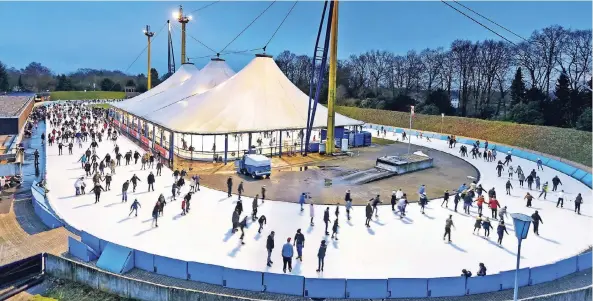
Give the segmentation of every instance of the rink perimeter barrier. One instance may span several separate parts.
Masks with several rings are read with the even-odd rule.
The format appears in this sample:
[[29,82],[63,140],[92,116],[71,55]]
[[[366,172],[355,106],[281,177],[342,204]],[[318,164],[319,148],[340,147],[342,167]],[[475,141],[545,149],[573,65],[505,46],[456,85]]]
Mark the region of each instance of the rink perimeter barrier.
[[[190,280],[219,285],[230,288],[250,291],[275,293],[313,298],[377,299],[392,298],[453,297],[494,292],[514,288],[515,270],[506,271],[482,277],[402,278],[376,279],[345,279],[311,278],[295,275],[243,270],[194,262],[188,262],[126,248],[99,239],[101,245],[107,246],[103,254],[113,245],[126,250],[131,250],[131,256],[134,267],[147,271],[184,280]],[[519,287],[535,285],[555,280],[592,267],[592,253],[588,252],[543,266],[519,269]],[[76,247],[69,247],[70,253],[74,256],[88,262],[93,260],[92,258],[84,260],[85,256],[92,257],[91,247],[70,237],[70,241]],[[96,242],[96,238],[89,234],[83,232],[86,241]],[[131,269],[131,265],[126,270]]]
[[[493,292],[513,288],[515,271],[506,271],[483,277],[452,277],[421,279],[408,278],[368,279],[344,279],[306,278],[302,276],[243,270],[195,262],[188,262],[126,248],[131,251],[133,267],[163,275],[186,280],[191,280],[220,285],[231,288],[254,291],[261,291],[316,298],[410,298],[458,296]],[[519,270],[519,287],[534,285],[558,279],[573,273],[592,268],[592,253],[588,252],[547,265]],[[503,156],[510,150],[513,155],[527,159],[541,158],[545,165],[567,174],[591,187],[591,174],[554,159],[545,158],[525,151],[495,144],[489,144]],[[69,238],[69,250],[72,255],[92,262],[94,255],[100,256],[107,249],[109,253],[111,243],[80,230],[82,242]],[[44,206],[45,198],[34,185],[34,206],[40,208],[36,212],[48,227],[57,225],[63,222]],[[135,295],[138,299],[153,300],[149,294],[143,295],[141,287],[134,287]],[[474,140],[464,138],[457,141],[473,144]],[[103,289],[118,293],[118,288],[107,287]],[[436,138],[446,139],[446,135],[432,135]],[[397,132],[399,128],[388,128]],[[78,282],[85,282],[82,278]]]

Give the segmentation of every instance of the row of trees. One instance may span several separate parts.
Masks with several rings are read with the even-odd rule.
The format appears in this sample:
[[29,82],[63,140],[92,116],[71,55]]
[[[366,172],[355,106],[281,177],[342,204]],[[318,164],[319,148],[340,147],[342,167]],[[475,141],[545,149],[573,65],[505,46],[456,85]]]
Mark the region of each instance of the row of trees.
[[[144,93],[147,89],[147,78],[145,74],[129,75],[117,70],[112,71],[83,68],[69,74],[55,74],[48,68],[36,62],[31,63],[23,69],[9,68],[0,61],[0,92],[17,91],[29,91],[34,92],[49,91],[74,91],[91,90],[114,91],[123,91],[125,86],[131,86],[136,87],[136,91]],[[159,84],[171,75],[167,74],[160,78],[157,69],[151,68],[151,83],[153,87]]]
[[[341,60],[338,64],[338,81],[337,100],[340,105],[407,111],[410,105],[416,105],[418,112],[430,114],[456,114],[463,116],[514,121],[557,126],[576,127],[579,113],[591,107],[590,86],[592,57],[592,30],[569,30],[559,26],[551,26],[534,32],[528,39],[515,45],[500,41],[488,40],[476,42],[461,40],[453,41],[449,48],[426,49],[419,52],[412,50],[401,56],[387,51],[373,50]],[[311,57],[295,54],[285,51],[276,57],[276,62],[291,81],[305,92],[309,92],[309,80],[312,74]],[[522,101],[510,96],[511,84],[520,68],[526,97],[537,102]],[[572,100],[557,94],[556,80],[562,80],[562,91],[567,87]],[[562,114],[561,120],[556,120],[558,107],[573,113]],[[320,102],[326,102],[327,83],[325,83]],[[459,105],[455,110],[450,106],[452,99]]]

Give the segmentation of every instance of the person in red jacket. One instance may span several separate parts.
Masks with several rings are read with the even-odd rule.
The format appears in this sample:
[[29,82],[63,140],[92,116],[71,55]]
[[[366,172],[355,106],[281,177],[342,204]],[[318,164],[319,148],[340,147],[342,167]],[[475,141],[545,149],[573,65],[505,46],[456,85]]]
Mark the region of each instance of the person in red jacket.
[[497,215],[497,210],[500,206],[501,207],[499,202],[494,198],[489,201],[489,205],[492,213],[492,217],[490,218],[496,219]]

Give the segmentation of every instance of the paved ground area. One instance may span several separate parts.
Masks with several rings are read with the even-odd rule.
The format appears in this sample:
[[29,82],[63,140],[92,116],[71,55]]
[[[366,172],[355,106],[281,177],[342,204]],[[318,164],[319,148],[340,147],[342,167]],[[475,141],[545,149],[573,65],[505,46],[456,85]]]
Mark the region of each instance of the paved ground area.
[[[227,190],[226,181],[230,175],[236,185],[243,180],[245,190],[244,195],[252,197],[260,193],[262,185],[266,185],[266,197],[278,201],[298,202],[301,192],[309,192],[312,198],[310,202],[317,204],[323,204],[334,205],[338,203],[343,204],[346,190],[351,189],[351,195],[354,205],[365,205],[370,198],[380,195],[384,202],[388,202],[393,191],[400,188],[407,192],[416,192],[421,182],[427,184],[427,196],[432,199],[442,197],[444,191],[457,189],[461,183],[469,183],[468,176],[479,178],[478,171],[469,163],[452,155],[422,146],[411,146],[411,152],[421,151],[433,158],[434,167],[424,170],[401,175],[361,185],[352,185],[348,183],[339,181],[340,177],[359,170],[364,170],[374,167],[377,158],[386,155],[393,155],[406,154],[408,150],[408,144],[395,142],[389,145],[375,145],[353,150],[357,154],[353,157],[337,157],[330,161],[323,161],[297,166],[287,166],[274,169],[270,179],[256,179],[233,172],[225,174],[219,173],[201,175],[201,183],[205,186],[223,191]],[[325,187],[325,179],[333,179],[333,184],[329,187]],[[417,202],[416,194],[409,196],[409,201]]]
[[[44,172],[45,160],[45,151],[41,144],[39,136],[45,129],[43,123],[34,133],[34,138],[22,140],[26,149],[23,167],[23,175],[24,183],[17,189],[2,192],[2,201],[0,201],[0,265],[25,258],[43,252],[50,252],[54,254],[61,254],[67,250],[67,235],[75,236],[63,228],[49,230],[35,214],[31,202],[31,194],[30,189],[32,181],[39,178]],[[33,154],[35,148],[41,152],[40,161],[40,169],[36,171],[33,162]]]

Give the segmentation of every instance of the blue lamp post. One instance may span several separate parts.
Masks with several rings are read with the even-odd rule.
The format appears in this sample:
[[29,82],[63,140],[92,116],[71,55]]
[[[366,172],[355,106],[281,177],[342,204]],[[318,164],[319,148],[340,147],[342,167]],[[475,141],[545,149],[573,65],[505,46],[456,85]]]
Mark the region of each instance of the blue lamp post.
[[518,213],[512,213],[511,216],[513,219],[514,228],[516,236],[518,240],[518,253],[517,253],[514,289],[514,300],[516,301],[518,298],[518,276],[520,264],[521,250],[521,244],[523,239],[526,239],[529,232],[530,225],[532,221],[531,217],[527,215]]

